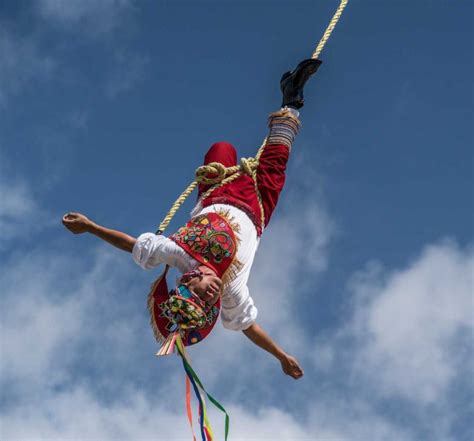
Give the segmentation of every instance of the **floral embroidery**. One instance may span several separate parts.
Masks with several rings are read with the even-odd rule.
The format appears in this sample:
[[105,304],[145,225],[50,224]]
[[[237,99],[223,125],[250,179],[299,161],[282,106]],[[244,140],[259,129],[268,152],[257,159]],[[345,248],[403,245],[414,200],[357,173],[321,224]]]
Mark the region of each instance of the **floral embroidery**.
[[185,245],[193,252],[202,256],[205,262],[220,264],[225,258],[230,258],[234,255],[236,247],[234,238],[226,231],[229,227],[223,219],[210,219],[207,213],[194,218],[170,237],[172,239],[178,243]]

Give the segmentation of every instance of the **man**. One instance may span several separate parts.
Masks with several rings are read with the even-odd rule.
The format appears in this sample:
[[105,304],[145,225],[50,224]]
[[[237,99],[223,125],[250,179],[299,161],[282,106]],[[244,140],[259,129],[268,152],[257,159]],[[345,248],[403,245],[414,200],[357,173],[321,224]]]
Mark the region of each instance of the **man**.
[[[270,115],[269,124],[270,130],[266,144],[260,156],[255,176],[244,173],[235,180],[216,189],[208,194],[209,186],[200,185],[198,202],[192,213],[192,219],[176,233],[169,237],[147,233],[135,238],[124,233],[101,226],[79,213],[68,213],[63,218],[63,224],[75,234],[88,232],[133,255],[134,261],[146,270],[163,264],[175,267],[183,273],[176,289],[167,293],[165,274],[155,284],[149,299],[149,304],[155,335],[162,341],[172,335],[178,324],[187,344],[193,344],[205,337],[212,328],[221,307],[221,319],[225,328],[242,332],[254,343],[270,353],[280,361],[283,372],[296,379],[303,377],[303,371],[296,359],[281,349],[256,322],[257,310],[246,286],[261,234],[268,224],[285,181],[285,170],[292,144],[300,126],[298,109],[303,106],[303,88],[308,78],[315,73],[321,64],[320,60],[305,60],[298,65],[296,69],[283,75],[280,83],[283,96],[282,109]],[[213,145],[206,154],[204,164],[219,163],[228,168],[237,164],[237,153],[230,143],[220,142]]]

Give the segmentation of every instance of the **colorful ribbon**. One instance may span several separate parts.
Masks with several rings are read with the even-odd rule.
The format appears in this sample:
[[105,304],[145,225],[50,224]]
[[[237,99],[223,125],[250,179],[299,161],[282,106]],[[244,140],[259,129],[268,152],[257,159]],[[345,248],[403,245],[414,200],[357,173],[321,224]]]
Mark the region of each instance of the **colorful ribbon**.
[[178,335],[179,335],[179,332],[171,332],[163,343],[159,351],[158,351],[156,355],[158,356],[169,355],[173,353]]
[[190,390],[190,382],[187,376],[186,377],[186,406],[188,419],[191,429],[193,437],[193,441],[197,441],[194,433],[193,425],[193,421],[191,405]]
[[190,398],[190,385],[192,385],[197,399],[199,403],[199,418],[202,441],[212,441],[213,437],[212,430],[208,419],[205,396],[220,410],[225,414],[225,441],[228,439],[229,427],[230,420],[225,408],[206,391],[200,380],[190,364],[186,355],[185,348],[180,335],[178,332],[174,344],[182,360],[183,366],[187,376],[186,381],[186,403],[188,419],[190,423],[193,434],[193,441],[195,441],[195,437],[192,424],[192,416]]

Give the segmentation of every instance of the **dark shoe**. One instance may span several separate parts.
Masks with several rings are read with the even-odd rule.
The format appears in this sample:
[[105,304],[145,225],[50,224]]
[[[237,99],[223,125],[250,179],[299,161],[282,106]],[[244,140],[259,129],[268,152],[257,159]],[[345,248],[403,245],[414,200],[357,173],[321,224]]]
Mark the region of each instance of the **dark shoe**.
[[304,106],[303,88],[306,82],[313,73],[314,75],[323,61],[316,59],[308,59],[299,63],[297,67],[293,71],[289,71],[284,74],[283,75],[280,81],[280,85],[283,96],[282,107],[289,106],[298,109]]

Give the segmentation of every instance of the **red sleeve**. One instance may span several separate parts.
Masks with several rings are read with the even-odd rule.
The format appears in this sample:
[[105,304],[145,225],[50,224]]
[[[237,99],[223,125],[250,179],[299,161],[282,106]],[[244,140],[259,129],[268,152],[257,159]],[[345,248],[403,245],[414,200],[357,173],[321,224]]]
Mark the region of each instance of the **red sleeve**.
[[284,145],[267,145],[262,153],[257,170],[257,184],[262,198],[265,215],[265,226],[269,223],[272,214],[277,204],[281,192],[285,183],[285,176],[286,166],[289,156],[289,148]]

